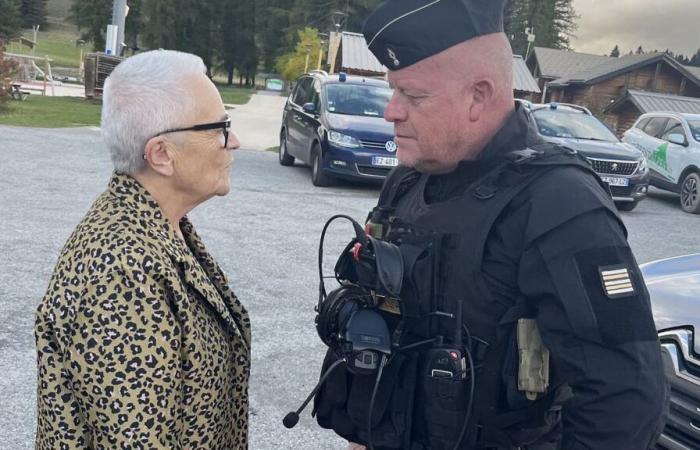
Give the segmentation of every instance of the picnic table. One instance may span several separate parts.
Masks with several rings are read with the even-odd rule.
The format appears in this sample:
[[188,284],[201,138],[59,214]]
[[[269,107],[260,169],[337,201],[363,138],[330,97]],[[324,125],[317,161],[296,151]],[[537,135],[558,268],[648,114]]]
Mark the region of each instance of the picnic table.
[[22,89],[22,85],[18,83],[11,83],[11,96],[14,100],[23,101],[30,95],[30,92],[23,90]]

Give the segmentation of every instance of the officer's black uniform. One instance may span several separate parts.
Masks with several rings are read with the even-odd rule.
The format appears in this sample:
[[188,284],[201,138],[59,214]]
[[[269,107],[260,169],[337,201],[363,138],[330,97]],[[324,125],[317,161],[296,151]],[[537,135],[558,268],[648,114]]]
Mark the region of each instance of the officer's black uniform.
[[[648,297],[636,263],[626,240],[626,230],[615,212],[611,200],[593,174],[571,167],[562,167],[551,170],[540,176],[512,199],[492,228],[485,243],[481,269],[486,288],[491,294],[490,303],[467,304],[466,324],[473,329],[477,327],[472,319],[500,312],[522,297],[529,299],[545,345],[551,350],[555,385],[567,384],[573,395],[563,406],[561,449],[647,449],[653,443],[663,423],[662,409],[665,402],[665,382]],[[398,203],[397,214],[412,215],[423,197],[426,205],[436,205],[463,195],[466,189],[500,164],[513,151],[538,146],[523,110],[517,110],[476,161],[462,161],[453,172],[443,175],[423,176],[424,183],[419,182],[401,196],[411,204]],[[630,271],[634,292],[623,298],[612,298],[607,294],[598,269],[610,266],[626,268]],[[396,180],[390,178],[384,189],[388,191]]]
[[[457,238],[441,246],[440,289],[422,300],[437,302],[430,308],[453,312],[455,302],[463,301],[465,330],[485,345],[473,344],[477,364],[474,409],[469,435],[460,448],[603,450],[644,450],[652,447],[663,425],[667,391],[648,295],[638,267],[626,241],[626,231],[603,184],[582,159],[564,149],[539,142],[524,111],[517,108],[476,160],[461,162],[452,173],[428,176],[400,167],[389,175],[374,213],[383,212],[386,228],[398,223],[429,236],[437,232]],[[502,31],[502,0],[389,0],[367,20],[364,32],[370,49],[385,66],[398,70],[472,37]],[[551,380],[549,393],[533,402],[526,400],[516,386],[518,357],[512,338],[515,324],[524,317],[535,319],[545,346],[551,351]],[[413,425],[412,449],[443,448],[438,434],[448,434],[460,426],[454,411],[437,411],[438,417],[426,417],[434,413],[430,394],[423,391],[412,405],[415,411]],[[318,401],[319,423],[350,439],[363,434],[350,423],[353,395],[345,396],[347,385],[358,381],[344,376],[334,387],[332,379]],[[424,333],[447,334],[445,321],[435,320]],[[417,270],[408,286],[415,286],[430,275]],[[390,409],[397,399],[386,400]]]

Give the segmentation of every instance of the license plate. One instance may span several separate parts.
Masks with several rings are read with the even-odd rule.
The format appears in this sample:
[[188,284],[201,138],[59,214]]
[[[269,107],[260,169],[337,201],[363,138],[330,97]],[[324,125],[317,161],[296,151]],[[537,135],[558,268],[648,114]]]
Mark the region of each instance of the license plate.
[[389,167],[393,167],[398,165],[398,161],[397,158],[389,157],[382,157],[376,156],[372,158],[372,165],[374,166]]
[[623,186],[625,187],[629,185],[629,179],[625,178],[611,177],[602,176],[604,177],[601,177],[602,181],[606,182],[607,183],[611,186]]

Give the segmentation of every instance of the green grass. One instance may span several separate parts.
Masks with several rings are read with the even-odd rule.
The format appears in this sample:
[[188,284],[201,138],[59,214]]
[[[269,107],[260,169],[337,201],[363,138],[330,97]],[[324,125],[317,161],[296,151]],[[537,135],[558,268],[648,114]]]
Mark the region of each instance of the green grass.
[[255,90],[251,88],[242,88],[236,87],[217,84],[217,88],[219,91],[224,104],[235,104],[239,105],[248,103],[251,97]]
[[[35,54],[38,58],[48,55],[51,60],[52,67],[63,67],[78,68],[80,63],[80,49],[76,45],[76,41],[79,37],[78,31],[69,29],[51,29],[47,31],[40,31],[38,34],[38,43]],[[7,47],[7,51],[13,53],[17,53],[30,55],[32,50],[25,46],[21,46],[16,42],[10,42]],[[31,30],[24,30],[23,34],[25,38],[33,39],[33,34]],[[86,44],[83,49],[84,54],[92,50],[91,44]],[[43,63],[37,62],[37,65],[44,70]]]
[[272,146],[274,147],[270,147],[266,149],[264,150],[267,151],[275,153],[279,153],[279,146]]
[[0,113],[0,124],[7,125],[50,128],[88,126],[96,126],[100,124],[101,102],[97,101],[71,97],[46,97],[32,94],[24,101],[9,101],[7,111]]

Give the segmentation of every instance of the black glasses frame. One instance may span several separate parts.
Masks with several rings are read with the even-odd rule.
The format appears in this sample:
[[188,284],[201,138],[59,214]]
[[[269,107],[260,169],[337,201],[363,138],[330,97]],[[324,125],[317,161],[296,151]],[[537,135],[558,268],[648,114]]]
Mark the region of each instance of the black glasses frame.
[[159,133],[154,136],[155,137],[170,133],[188,131],[206,131],[221,128],[224,135],[224,148],[228,148],[228,140],[230,132],[231,126],[231,119],[230,117],[223,121],[196,125],[191,127],[170,129]]

